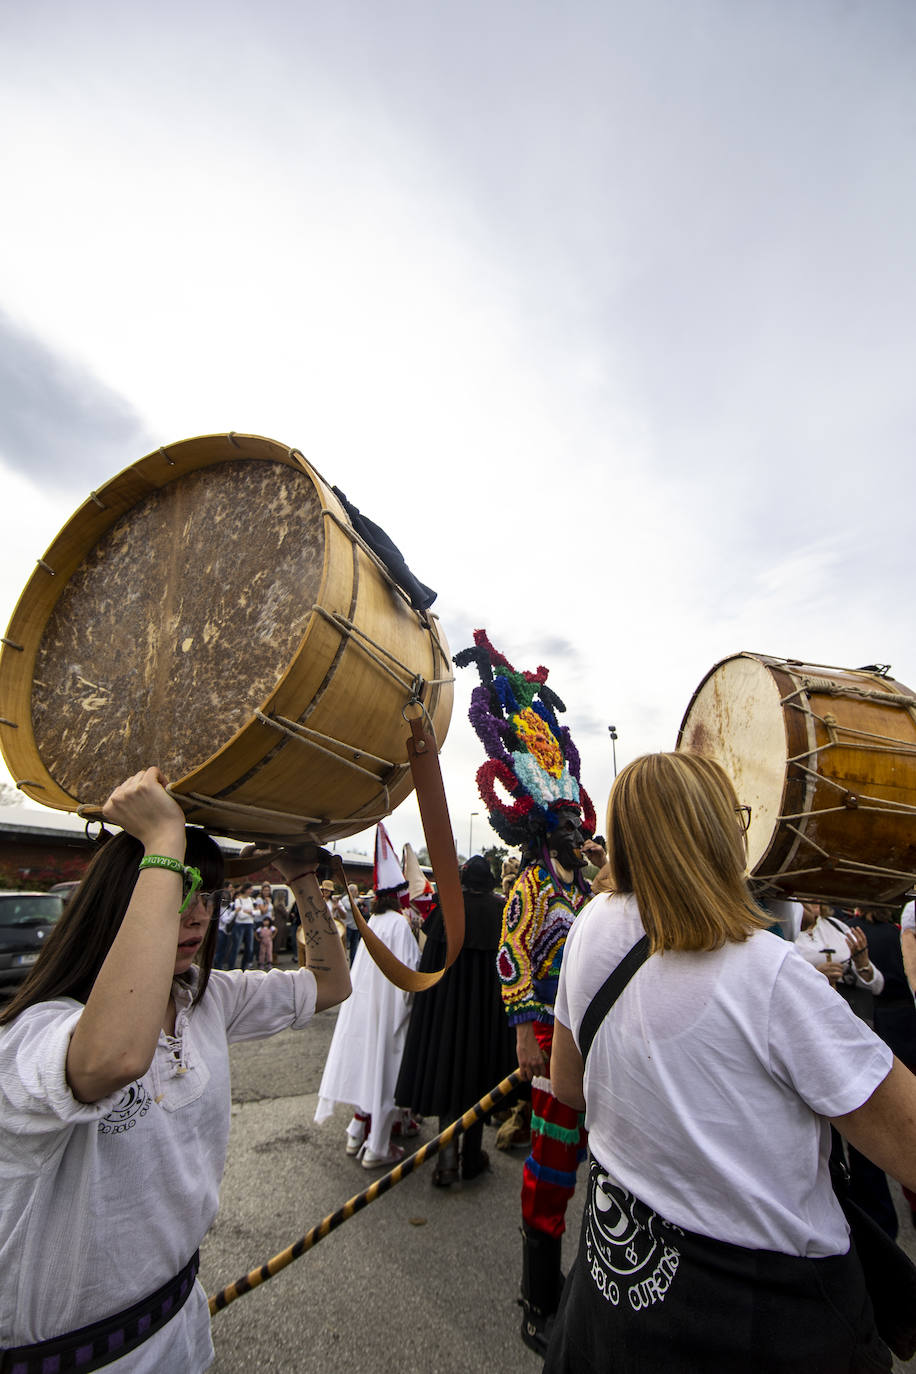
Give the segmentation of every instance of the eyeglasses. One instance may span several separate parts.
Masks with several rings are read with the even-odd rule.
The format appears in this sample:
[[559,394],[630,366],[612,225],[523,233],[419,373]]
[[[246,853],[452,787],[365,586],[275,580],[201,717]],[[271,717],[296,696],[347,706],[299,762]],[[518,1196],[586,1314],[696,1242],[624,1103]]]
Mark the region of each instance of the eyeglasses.
[[742,830],[745,834],[748,832],[751,820],[751,807],[747,805],[740,805],[735,808]]
[[[210,891],[193,891],[187,894],[179,914],[186,915],[199,905],[203,906],[209,919],[216,919],[221,913],[221,908],[227,903],[223,901],[228,895],[225,889]],[[227,904],[231,906],[231,901]]]

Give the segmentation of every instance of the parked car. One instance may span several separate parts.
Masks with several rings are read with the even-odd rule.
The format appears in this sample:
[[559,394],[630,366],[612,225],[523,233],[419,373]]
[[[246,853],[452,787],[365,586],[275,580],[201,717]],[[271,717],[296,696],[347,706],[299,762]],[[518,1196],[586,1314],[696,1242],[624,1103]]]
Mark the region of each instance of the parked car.
[[64,897],[65,901],[71,896],[73,892],[79,885],[79,881],[72,880],[57,883],[51,886],[49,891],[56,894],[60,894]]
[[0,891],[0,987],[15,985],[22,981],[39,957],[45,939],[62,913],[66,894],[50,892]]

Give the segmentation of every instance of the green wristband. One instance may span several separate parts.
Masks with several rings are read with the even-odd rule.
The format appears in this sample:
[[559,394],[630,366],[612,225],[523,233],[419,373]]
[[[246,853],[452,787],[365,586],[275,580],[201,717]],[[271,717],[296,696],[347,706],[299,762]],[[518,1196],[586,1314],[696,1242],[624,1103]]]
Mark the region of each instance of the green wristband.
[[180,861],[172,857],[160,855],[149,855],[140,860],[139,869],[159,867],[170,870],[183,876],[185,872],[185,865]]
[[184,899],[178,914],[183,915],[193,900],[194,895],[201,886],[202,876],[199,870],[195,867],[186,865],[173,857],[160,855],[147,855],[139,862],[139,869],[152,868],[161,868],[178,873],[182,878]]

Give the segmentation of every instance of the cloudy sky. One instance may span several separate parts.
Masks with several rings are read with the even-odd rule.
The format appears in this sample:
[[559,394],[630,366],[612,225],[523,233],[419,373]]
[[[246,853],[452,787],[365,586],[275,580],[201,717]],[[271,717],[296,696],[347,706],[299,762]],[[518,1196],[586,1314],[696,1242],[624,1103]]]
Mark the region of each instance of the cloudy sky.
[[[209,431],[251,431],[296,447],[398,540],[419,577],[439,590],[436,608],[454,652],[482,625],[519,668],[546,662],[583,758],[583,778],[601,812],[612,773],[607,724],[619,730],[618,761],[672,744],[694,688],[715,661],[742,648],[848,666],[879,661],[916,687],[912,623],[916,289],[916,10],[910,0],[569,0],[569,4],[343,0],[163,1],[155,6],[43,0],[4,8],[0,158],[0,490],[5,518],[0,614],[5,624],[36,559],[92,488],[158,445]],[[443,764],[459,847],[465,851],[482,749],[465,721],[472,673],[462,672]],[[420,842],[415,807],[407,802],[389,824],[394,842]],[[482,813],[474,822],[474,848],[489,837]]]

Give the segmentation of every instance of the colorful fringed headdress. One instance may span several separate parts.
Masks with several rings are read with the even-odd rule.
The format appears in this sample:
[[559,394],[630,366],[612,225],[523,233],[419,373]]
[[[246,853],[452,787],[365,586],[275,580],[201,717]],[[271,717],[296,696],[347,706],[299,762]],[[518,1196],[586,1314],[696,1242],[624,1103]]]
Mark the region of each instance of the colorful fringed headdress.
[[[453,660],[460,668],[476,662],[482,683],[472,691],[469,718],[489,757],[477,773],[478,786],[492,829],[510,846],[525,846],[548,835],[557,825],[557,811],[573,808],[581,817],[583,828],[590,837],[595,831],[595,813],[590,798],[580,783],[580,759],[568,728],[557,722],[557,712],[565,712],[565,705],[546,684],[548,670],[541,665],[534,673],[517,671],[491,644],[484,630],[474,630],[475,647],[460,651]],[[496,783],[502,784],[510,798],[505,800],[497,794]]]

